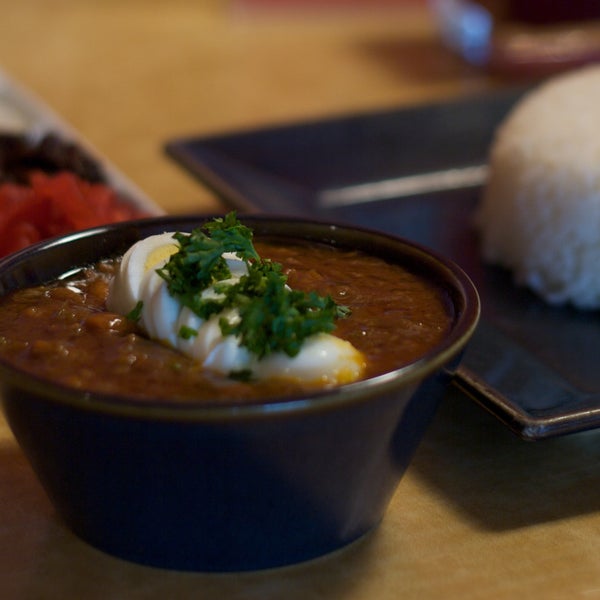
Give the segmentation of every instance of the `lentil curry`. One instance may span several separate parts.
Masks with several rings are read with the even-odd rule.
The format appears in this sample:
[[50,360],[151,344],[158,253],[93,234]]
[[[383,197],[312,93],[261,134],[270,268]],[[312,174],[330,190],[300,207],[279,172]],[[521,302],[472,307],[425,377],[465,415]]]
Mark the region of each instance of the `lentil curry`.
[[[124,395],[143,401],[160,399],[186,402],[223,403],[255,402],[269,398],[297,396],[312,391],[299,384],[279,381],[239,381],[209,372],[193,360],[166,346],[146,338],[131,319],[107,311],[106,302],[110,280],[118,265],[118,260],[105,260],[65,280],[17,291],[0,299],[0,358],[37,376],[72,387],[104,393]],[[255,245],[260,255],[282,264],[291,288],[331,295],[335,302],[349,307],[351,315],[337,321],[334,334],[349,341],[367,357],[366,377],[375,376],[400,367],[421,357],[443,340],[452,325],[452,305],[444,290],[434,283],[399,266],[359,251],[340,249],[325,245],[256,240]]]

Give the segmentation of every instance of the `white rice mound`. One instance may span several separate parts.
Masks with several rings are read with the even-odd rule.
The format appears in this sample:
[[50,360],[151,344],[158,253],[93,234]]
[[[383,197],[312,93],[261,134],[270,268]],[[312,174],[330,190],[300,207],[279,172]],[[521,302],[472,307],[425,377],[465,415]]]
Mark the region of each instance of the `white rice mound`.
[[600,308],[600,65],[576,70],[551,79],[527,95],[517,104],[498,128],[490,150],[488,179],[475,220],[481,235],[482,253],[484,260],[513,270],[516,283],[530,288],[551,304],[570,304],[583,309]]

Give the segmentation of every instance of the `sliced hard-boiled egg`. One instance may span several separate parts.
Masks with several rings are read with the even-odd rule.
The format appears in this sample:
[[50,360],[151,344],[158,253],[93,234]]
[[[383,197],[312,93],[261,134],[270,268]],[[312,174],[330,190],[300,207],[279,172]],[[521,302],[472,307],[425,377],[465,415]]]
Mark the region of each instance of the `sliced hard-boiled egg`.
[[[249,372],[257,379],[283,378],[312,384],[333,385],[348,383],[360,378],[365,368],[365,357],[349,342],[327,333],[318,333],[307,338],[296,356],[292,357],[283,352],[276,352],[259,359],[243,346],[236,336],[222,334],[219,321],[225,319],[234,325],[241,317],[235,308],[226,309],[204,320],[170,294],[166,282],[157,272],[179,248],[171,232],[147,238],[135,244],[124,255],[117,273],[111,283],[108,301],[109,310],[128,315],[141,301],[142,307],[139,324],[149,337],[168,345],[197,360],[208,369],[225,374]],[[232,253],[224,253],[232,277],[219,284],[235,284],[247,271],[246,263]],[[220,295],[214,288],[208,288],[201,294],[206,297]]]
[[306,339],[298,355],[291,357],[282,352],[271,354],[253,366],[252,371],[259,378],[273,378],[278,377],[289,378],[316,384],[331,385],[338,385],[352,382],[360,378],[365,367],[364,356],[349,342],[327,333],[317,333]]
[[140,299],[143,303],[141,314],[141,325],[150,337],[172,346],[177,347],[178,331],[175,326],[178,320],[182,307],[179,301],[168,292],[166,281],[153,269],[146,273],[140,287]]
[[165,264],[169,257],[178,250],[178,246],[173,237],[173,233],[164,233],[145,238],[129,248],[122,258],[120,268],[112,282],[109,297],[109,309],[120,314],[127,314],[134,309],[140,298],[140,287],[146,274]]

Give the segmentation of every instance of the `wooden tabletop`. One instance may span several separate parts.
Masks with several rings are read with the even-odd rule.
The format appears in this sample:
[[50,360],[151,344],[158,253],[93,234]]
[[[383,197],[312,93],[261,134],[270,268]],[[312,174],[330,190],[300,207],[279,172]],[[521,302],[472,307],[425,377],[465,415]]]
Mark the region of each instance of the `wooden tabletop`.
[[[357,3],[330,2],[324,9],[312,1],[307,12],[299,1],[258,9],[247,1],[72,0],[3,2],[0,67],[52,107],[168,213],[203,212],[222,208],[218,199],[164,156],[163,142],[179,135],[214,133],[444,99],[501,87],[508,83],[467,66],[443,49],[423,1],[369,3],[369,11]],[[0,598],[94,598],[369,599],[600,598],[600,438],[593,432],[533,443],[520,440],[470,400],[455,391],[444,400],[379,529],[351,547],[309,563],[278,570],[233,576],[173,572],[139,566],[105,555],[77,539],[62,525],[3,421],[0,428]]]

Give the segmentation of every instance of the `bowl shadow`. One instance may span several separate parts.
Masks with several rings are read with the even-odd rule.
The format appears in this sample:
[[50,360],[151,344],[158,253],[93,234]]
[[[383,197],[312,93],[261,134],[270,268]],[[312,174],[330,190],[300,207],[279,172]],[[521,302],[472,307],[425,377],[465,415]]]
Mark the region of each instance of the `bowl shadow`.
[[458,390],[451,388],[444,400],[412,463],[412,473],[449,500],[455,509],[485,529],[493,531],[512,530],[598,511],[600,507],[600,440],[600,431],[594,430],[535,442],[523,441],[493,417]]
[[[4,578],[0,586],[0,593],[5,597],[47,598],[48,590],[56,590],[58,597],[85,597],[91,600],[109,598],[142,597],[153,598],[180,598],[195,597],[198,592],[204,600],[251,598],[302,600],[317,594],[332,598],[344,598],[356,581],[368,576],[375,562],[378,533],[373,531],[347,547],[313,560],[281,568],[235,573],[207,573],[157,568],[133,563],[105,553],[82,541],[72,533],[55,516],[48,520],[43,542],[39,539],[37,547],[27,550],[26,558],[20,553],[10,569],[20,577]],[[25,525],[14,527],[16,535]]]

